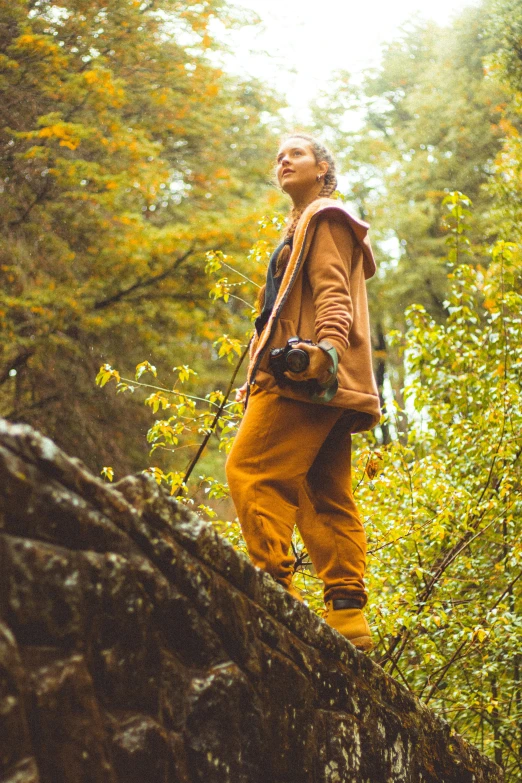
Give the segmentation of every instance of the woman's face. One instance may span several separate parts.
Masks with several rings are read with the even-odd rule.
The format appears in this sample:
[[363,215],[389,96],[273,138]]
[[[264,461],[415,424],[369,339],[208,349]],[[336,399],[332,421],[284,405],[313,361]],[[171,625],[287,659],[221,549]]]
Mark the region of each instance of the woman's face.
[[303,139],[297,137],[286,139],[278,151],[276,173],[280,187],[296,201],[305,200],[308,195],[315,195],[317,190],[321,191],[324,179],[317,180],[319,175],[324,175],[328,169],[328,164],[324,161],[317,163],[310,143]]

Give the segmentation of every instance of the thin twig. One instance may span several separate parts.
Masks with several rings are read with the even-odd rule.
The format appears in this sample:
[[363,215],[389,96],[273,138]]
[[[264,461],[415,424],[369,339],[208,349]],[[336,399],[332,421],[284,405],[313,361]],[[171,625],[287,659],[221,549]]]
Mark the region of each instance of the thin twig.
[[183,483],[175,493],[175,497],[179,497],[187,483],[209,440],[223,412],[226,403],[234,385],[236,377],[249,349],[249,345],[247,345],[240,358],[235,368],[226,392],[210,426],[197,452],[189,464],[184,477]]
[[154,389],[165,393],[179,396],[198,401],[203,402],[209,405],[213,405],[217,407],[220,407],[218,403],[209,400],[201,397],[189,394],[185,392],[174,389],[169,389],[162,387],[158,387],[154,385],[122,377],[121,377],[120,381],[131,386],[140,386],[145,388]]
[[258,288],[262,287],[249,278],[241,272],[232,266],[226,263],[227,262],[220,261],[221,264],[242,277],[249,283],[253,285]]

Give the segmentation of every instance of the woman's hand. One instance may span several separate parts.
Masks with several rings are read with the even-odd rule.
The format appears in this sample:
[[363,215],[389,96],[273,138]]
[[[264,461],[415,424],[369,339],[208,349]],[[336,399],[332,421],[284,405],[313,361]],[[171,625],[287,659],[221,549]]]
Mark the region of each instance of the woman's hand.
[[327,353],[317,346],[311,346],[305,343],[299,343],[293,347],[298,348],[306,352],[309,356],[310,363],[306,369],[300,373],[295,373],[287,370],[284,375],[291,380],[295,381],[316,380],[321,384],[326,384],[331,377],[329,370],[332,366],[332,361],[330,357]]
[[241,387],[236,390],[235,401],[239,403],[244,403],[245,401],[246,396],[248,387],[248,383],[246,381]]

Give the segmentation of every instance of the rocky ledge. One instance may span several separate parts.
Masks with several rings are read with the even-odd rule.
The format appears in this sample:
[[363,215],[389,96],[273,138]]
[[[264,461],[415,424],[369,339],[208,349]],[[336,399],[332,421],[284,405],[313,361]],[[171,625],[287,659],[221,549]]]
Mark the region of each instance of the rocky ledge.
[[77,460],[69,458],[50,441],[29,428],[0,421],[0,782],[5,783],[389,783],[491,783],[503,780],[500,770],[364,655],[242,557],[208,525],[182,507],[144,476],[132,476],[111,487],[91,475]]

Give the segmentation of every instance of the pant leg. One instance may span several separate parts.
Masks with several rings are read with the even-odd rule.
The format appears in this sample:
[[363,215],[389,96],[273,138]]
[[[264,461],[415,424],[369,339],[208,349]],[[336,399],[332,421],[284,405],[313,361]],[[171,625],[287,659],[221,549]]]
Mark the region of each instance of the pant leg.
[[333,427],[320,450],[301,488],[298,516],[296,522],[316,572],[323,582],[325,601],[346,597],[359,599],[362,607],[368,599],[364,584],[364,576],[366,561],[366,535],[353,496],[351,480],[351,433],[355,424],[357,413],[347,412]]
[[250,397],[247,409],[227,461],[226,469],[229,486],[251,559],[255,565],[267,571],[286,588],[291,581],[294,558],[288,553],[298,508],[300,489],[329,432],[343,413],[342,409],[298,401],[256,389]]

